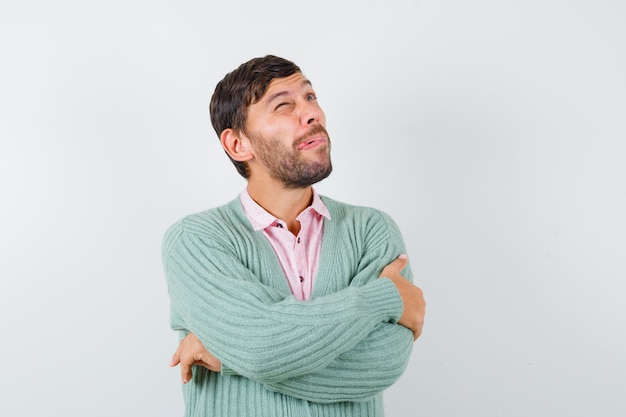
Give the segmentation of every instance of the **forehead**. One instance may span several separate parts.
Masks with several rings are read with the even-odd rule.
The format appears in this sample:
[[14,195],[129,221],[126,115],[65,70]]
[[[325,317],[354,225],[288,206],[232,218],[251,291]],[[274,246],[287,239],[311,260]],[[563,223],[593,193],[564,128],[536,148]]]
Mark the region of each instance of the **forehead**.
[[273,79],[269,84],[265,92],[259,101],[270,101],[277,95],[287,94],[304,89],[311,89],[311,82],[301,73],[297,72],[287,77]]

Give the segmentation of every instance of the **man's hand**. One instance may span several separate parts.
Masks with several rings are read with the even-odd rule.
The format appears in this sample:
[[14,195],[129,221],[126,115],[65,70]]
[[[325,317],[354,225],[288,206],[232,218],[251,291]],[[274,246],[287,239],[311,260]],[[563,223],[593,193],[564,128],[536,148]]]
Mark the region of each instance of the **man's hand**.
[[426,303],[424,299],[422,290],[414,285],[401,275],[401,270],[408,264],[408,257],[403,254],[384,268],[379,278],[389,278],[396,286],[402,299],[403,307],[403,312],[398,323],[408,328],[414,333],[414,341],[421,335],[424,319]]
[[217,372],[221,372],[221,362],[206,349],[194,334],[189,333],[180,343],[170,362],[170,366],[175,366],[180,364],[181,368],[181,378],[184,385],[191,380],[192,374],[192,365],[197,365],[202,366],[212,371]]

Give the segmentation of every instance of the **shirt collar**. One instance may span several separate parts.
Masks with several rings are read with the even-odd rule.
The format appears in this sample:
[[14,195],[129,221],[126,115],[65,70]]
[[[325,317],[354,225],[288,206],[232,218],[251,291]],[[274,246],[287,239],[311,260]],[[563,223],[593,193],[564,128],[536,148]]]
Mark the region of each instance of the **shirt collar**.
[[[281,219],[278,219],[267,211],[255,201],[250,196],[246,188],[240,195],[240,199],[244,212],[250,221],[255,231],[264,229]],[[313,210],[318,214],[328,219],[331,219],[330,213],[317,192],[313,189],[313,197],[311,205],[306,208],[298,217],[298,218],[308,211]]]

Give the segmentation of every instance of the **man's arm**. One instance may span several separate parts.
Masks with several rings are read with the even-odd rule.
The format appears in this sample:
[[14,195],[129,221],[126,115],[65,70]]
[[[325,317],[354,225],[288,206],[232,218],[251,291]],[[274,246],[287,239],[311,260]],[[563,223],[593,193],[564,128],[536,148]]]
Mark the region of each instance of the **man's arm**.
[[[398,378],[406,367],[412,347],[412,340],[408,338],[406,329],[390,323],[381,323],[375,330],[350,351],[341,355],[325,368],[308,374],[275,383],[266,383],[268,389],[299,398],[317,402],[332,402],[361,400],[377,393],[391,386]],[[199,365],[215,372],[221,372],[221,364],[202,344],[191,332],[181,342],[172,359],[171,367],[180,363],[183,383],[187,383],[192,377],[191,365]],[[410,283],[399,275],[409,261],[405,256],[401,256],[382,270],[381,277],[392,277],[397,281],[403,281],[410,286]],[[410,296],[417,296],[418,300],[412,307],[422,310],[417,315],[419,319],[423,320],[425,304],[420,290],[416,288],[416,294],[412,290],[402,298],[406,310],[407,302],[414,303]],[[418,336],[421,329],[421,321],[418,328],[412,332]],[[346,380],[353,383],[347,385]],[[353,384],[361,380],[358,385]]]
[[273,383],[264,384],[267,389],[312,402],[327,403],[364,400],[383,391],[393,385],[400,377],[408,364],[413,344],[411,333],[404,327],[387,323],[382,323],[365,339],[348,352],[342,354],[326,367],[308,374]]
[[[266,388],[309,401],[322,402],[358,401],[382,391],[397,381],[406,368],[412,348],[413,338],[407,337],[408,329],[391,323],[381,323],[375,330],[350,351],[339,356],[326,368],[298,377],[272,384],[266,384]],[[396,283],[402,299],[404,307],[402,316],[405,321],[404,326],[413,325],[412,333],[415,340],[421,333],[425,309],[425,303],[421,290],[401,276],[401,271],[409,264],[406,255],[402,255],[384,268],[380,278],[389,278]]]

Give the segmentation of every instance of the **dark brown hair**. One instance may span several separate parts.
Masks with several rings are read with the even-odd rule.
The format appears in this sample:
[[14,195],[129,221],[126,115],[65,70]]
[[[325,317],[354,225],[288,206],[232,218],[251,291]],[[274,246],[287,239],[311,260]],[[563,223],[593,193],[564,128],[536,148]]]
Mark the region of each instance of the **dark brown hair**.
[[[272,55],[268,55],[264,57],[255,58],[241,65],[235,70],[229,73],[217,84],[210,103],[210,116],[213,127],[219,137],[225,129],[231,128],[237,132],[245,132],[245,127],[248,106],[257,102],[262,98],[271,81],[276,78],[283,78],[301,72],[300,68],[291,61]],[[249,178],[249,170],[246,162],[236,161],[229,157],[240,174],[245,178]]]

